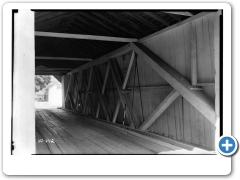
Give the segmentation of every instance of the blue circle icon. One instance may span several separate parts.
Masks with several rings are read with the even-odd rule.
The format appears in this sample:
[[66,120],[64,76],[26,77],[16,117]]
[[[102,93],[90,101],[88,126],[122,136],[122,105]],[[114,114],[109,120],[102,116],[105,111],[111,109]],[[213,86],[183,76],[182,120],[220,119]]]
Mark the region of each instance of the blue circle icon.
[[226,156],[230,156],[230,155],[234,154],[237,149],[238,146],[237,141],[233,136],[222,136],[219,140],[218,147],[218,151],[222,154]]

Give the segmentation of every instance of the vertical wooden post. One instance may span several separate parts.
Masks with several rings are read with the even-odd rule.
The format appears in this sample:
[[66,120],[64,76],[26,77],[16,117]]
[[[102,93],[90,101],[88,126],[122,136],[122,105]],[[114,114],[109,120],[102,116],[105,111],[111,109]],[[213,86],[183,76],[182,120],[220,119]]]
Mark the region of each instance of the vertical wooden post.
[[14,64],[13,87],[13,142],[14,147],[13,154],[16,155],[28,155],[36,153],[35,136],[35,124],[34,91],[35,84],[34,80],[35,70],[35,63],[34,36],[34,13],[30,10],[20,10],[15,14],[14,25]]
[[[110,68],[110,64],[108,60],[106,72],[104,79],[103,84],[101,91],[102,95],[104,95],[107,82],[108,76],[109,76]],[[99,101],[97,107],[96,114],[95,118],[98,118],[100,109],[101,102],[99,98]]]
[[[215,142],[217,142],[217,141],[220,136],[220,120],[219,122],[220,114],[220,17],[221,11],[219,11],[214,14],[214,56],[215,74],[215,108],[216,118],[216,122],[215,127],[216,125],[215,136]],[[215,148],[217,148],[218,145],[216,144]]]
[[77,74],[76,78],[77,78],[78,89],[77,87],[77,93],[75,105],[75,110],[78,111],[79,101],[80,100],[81,102],[81,92],[80,92],[82,87],[83,81],[82,71],[81,71]]
[[219,118],[220,112],[220,78],[220,44],[220,27],[219,12],[216,12],[214,16],[214,55],[215,73],[215,108],[216,116],[218,116]]
[[88,90],[89,91],[90,90],[92,78],[93,67],[90,68],[89,78],[87,84],[88,82],[87,86],[86,95],[85,94],[84,105],[83,114],[85,114],[86,113],[87,103],[88,98],[89,94]]
[[97,91],[99,98],[100,102],[102,105],[103,110],[106,117],[107,121],[110,121],[111,117],[110,119],[111,116],[107,101],[106,96],[101,93],[102,89],[102,83],[103,85],[102,79],[100,73],[96,67],[93,71],[93,75],[96,83]]
[[68,86],[67,77],[68,76],[64,75],[61,77],[62,89],[62,108],[66,108],[65,106],[65,102],[67,87],[68,87],[67,84]]
[[67,86],[66,95],[64,101],[65,99],[65,104],[67,102],[68,98],[68,94],[71,90],[74,78],[73,79],[74,74],[70,74],[69,76],[70,76],[68,79],[68,85]]
[[193,86],[197,86],[197,41],[196,26],[195,22],[191,22],[191,83]]

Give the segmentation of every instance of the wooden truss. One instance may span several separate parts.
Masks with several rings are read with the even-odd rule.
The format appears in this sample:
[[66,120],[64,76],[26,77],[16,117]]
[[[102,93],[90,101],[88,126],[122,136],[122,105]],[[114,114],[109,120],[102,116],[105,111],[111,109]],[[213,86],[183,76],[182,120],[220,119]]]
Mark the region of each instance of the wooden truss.
[[[206,117],[211,123],[215,125],[216,121],[215,107],[214,102],[210,100],[204,92],[199,90],[202,89],[196,86],[199,84],[196,80],[196,51],[195,26],[192,22],[192,27],[193,29],[191,37],[192,50],[191,55],[192,66],[191,79],[191,83],[163,60],[141,43],[131,43],[126,45],[121,48],[73,70],[70,74],[71,76],[67,90],[67,94],[69,94],[69,89],[72,85],[72,76],[76,73],[90,68],[90,73],[88,81],[87,88],[85,93],[83,114],[86,114],[87,103],[88,99],[88,92],[90,88],[92,77],[93,76],[95,80],[97,88],[97,92],[99,99],[96,112],[94,116],[98,118],[101,104],[107,120],[115,123],[118,115],[119,109],[122,103],[123,108],[126,113],[131,128],[137,128],[143,131],[147,130],[150,126],[179,96],[181,96],[186,99],[194,107]],[[141,56],[144,55],[144,59],[151,67],[154,70],[167,82],[173,87],[173,91],[167,96],[142,124],[140,127],[137,127],[134,113],[130,113],[130,102],[129,98],[126,98],[126,87],[133,64],[134,63],[136,54]],[[112,115],[109,109],[109,104],[105,92],[107,81],[110,72],[111,72],[119,97],[113,113]],[[132,50],[130,62],[124,79],[116,59],[113,59]],[[104,79],[103,80],[97,66],[107,61],[107,67]],[[201,13],[179,23],[183,24],[202,16],[209,14],[210,13]],[[76,105],[73,101],[71,95],[67,95],[65,100],[69,97],[72,106],[77,110]],[[217,37],[216,39],[214,47],[219,48]],[[219,57],[218,52],[216,48],[215,62]],[[219,26],[214,26],[216,34],[219,30]],[[79,92],[81,91],[82,85],[79,85]],[[168,29],[177,27],[175,24],[173,27],[168,27]],[[139,41],[142,42],[146,40],[146,38]],[[79,101],[82,96],[78,96]],[[153,37],[152,34],[148,39]]]

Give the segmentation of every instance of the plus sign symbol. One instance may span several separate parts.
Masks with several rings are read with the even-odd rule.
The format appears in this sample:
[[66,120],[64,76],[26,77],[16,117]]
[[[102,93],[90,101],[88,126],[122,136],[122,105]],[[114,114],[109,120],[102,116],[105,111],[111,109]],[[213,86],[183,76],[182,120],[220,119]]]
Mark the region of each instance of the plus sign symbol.
[[236,139],[232,136],[222,136],[219,140],[218,146],[218,150],[222,155],[229,156],[235,153],[238,147],[238,143]]

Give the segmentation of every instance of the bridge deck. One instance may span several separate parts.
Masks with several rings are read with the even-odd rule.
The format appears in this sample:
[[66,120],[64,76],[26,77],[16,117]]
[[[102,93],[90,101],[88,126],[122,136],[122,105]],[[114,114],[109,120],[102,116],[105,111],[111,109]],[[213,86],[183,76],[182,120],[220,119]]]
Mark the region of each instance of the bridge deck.
[[36,144],[37,154],[150,154],[167,153],[182,150],[181,148],[171,144],[154,140],[153,142],[151,138],[141,134],[137,135],[138,133],[123,129],[119,127],[115,127],[108,123],[83,116],[61,109],[36,109]]

